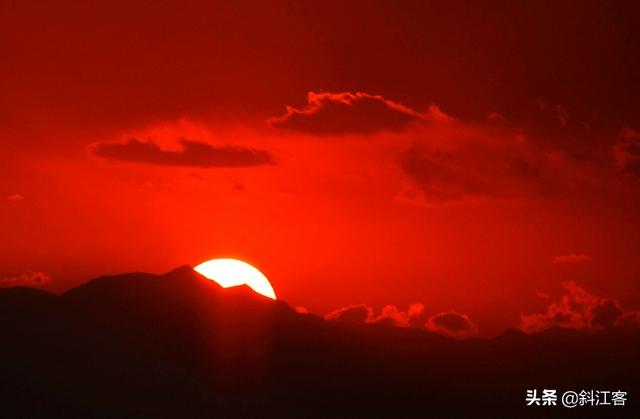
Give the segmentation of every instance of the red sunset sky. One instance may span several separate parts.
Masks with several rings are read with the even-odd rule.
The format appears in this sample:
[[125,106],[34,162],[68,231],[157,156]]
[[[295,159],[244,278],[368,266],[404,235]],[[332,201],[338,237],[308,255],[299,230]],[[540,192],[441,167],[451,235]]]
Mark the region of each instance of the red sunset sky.
[[280,299],[322,315],[350,304],[366,304],[378,311],[389,303],[404,311],[412,303],[422,303],[429,314],[452,310],[468,315],[484,335],[517,325],[522,314],[543,313],[563,294],[581,289],[592,298],[610,298],[626,310],[639,310],[640,198],[640,48],[636,6],[622,2],[429,2],[293,2],[95,2],[38,4],[3,1],[0,16],[0,147],[0,284],[34,283],[57,293],[103,274],[131,271],[163,272],[184,264],[194,265],[214,257],[235,257],[252,263],[268,276]]

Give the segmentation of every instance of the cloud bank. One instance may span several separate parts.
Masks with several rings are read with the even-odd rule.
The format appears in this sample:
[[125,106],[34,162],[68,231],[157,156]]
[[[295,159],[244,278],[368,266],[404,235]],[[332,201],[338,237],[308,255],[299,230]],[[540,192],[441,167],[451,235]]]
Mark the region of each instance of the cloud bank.
[[398,327],[426,329],[431,332],[453,338],[466,338],[476,336],[478,332],[478,327],[467,315],[452,311],[439,313],[427,318],[423,303],[410,304],[407,310],[401,310],[393,305],[387,305],[376,315],[373,308],[365,304],[351,305],[332,311],[325,316],[325,320],[364,324],[381,324]]
[[560,327],[581,330],[599,330],[632,324],[640,325],[638,312],[623,309],[616,299],[597,296],[592,294],[572,281],[562,283],[565,293],[560,299],[549,304],[543,312],[523,315],[520,318],[519,328],[526,333],[536,333],[554,327]]
[[405,180],[396,197],[397,202],[430,205],[484,199],[499,199],[503,200],[565,197],[577,192],[608,184],[617,171],[611,171],[611,162],[625,173],[635,172],[640,160],[640,135],[635,131],[628,129],[624,131],[618,144],[612,149],[592,147],[585,152],[584,143],[576,139],[598,134],[588,130],[588,125],[574,120],[569,111],[559,104],[551,105],[544,102],[531,103],[533,118],[552,119],[553,125],[537,124],[532,127],[523,122],[518,122],[498,112],[493,112],[483,121],[468,121],[451,117],[435,105],[422,112],[380,95],[362,92],[309,92],[306,105],[302,108],[288,107],[285,114],[268,120],[272,126],[317,137],[342,137],[348,134],[356,134],[366,137],[374,144],[384,144],[388,157],[400,170]]

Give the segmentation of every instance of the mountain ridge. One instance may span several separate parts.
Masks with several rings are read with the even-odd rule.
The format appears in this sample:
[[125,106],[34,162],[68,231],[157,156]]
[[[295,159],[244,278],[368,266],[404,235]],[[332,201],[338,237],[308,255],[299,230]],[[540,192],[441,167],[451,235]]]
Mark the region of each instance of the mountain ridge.
[[[98,277],[59,296],[39,290],[21,289],[0,290],[0,335],[6,344],[0,346],[0,358],[12,360],[0,365],[0,400],[6,412],[23,417],[50,417],[53,411],[67,417],[270,417],[391,415],[395,417],[418,413],[435,417],[467,416],[484,417],[539,417],[540,411],[524,408],[525,389],[552,386],[562,389],[589,387],[606,390],[622,389],[637,395],[640,345],[640,334],[615,331],[591,334],[558,329],[531,336],[512,329],[495,338],[455,340],[417,329],[408,329],[379,324],[362,325],[328,321],[313,315],[298,313],[285,303],[260,296],[247,287],[224,288],[184,266],[163,274],[136,273]],[[595,417],[612,411],[582,409],[580,417]],[[550,417],[561,417],[567,410],[560,408],[543,412]],[[37,402],[26,403],[24,393],[33,395]],[[633,405],[615,414],[633,412]]]

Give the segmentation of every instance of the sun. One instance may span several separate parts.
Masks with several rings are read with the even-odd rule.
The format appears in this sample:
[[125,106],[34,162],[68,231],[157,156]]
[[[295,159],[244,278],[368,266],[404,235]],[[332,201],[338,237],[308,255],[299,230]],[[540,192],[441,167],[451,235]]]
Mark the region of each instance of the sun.
[[232,287],[242,285],[247,285],[256,292],[264,296],[276,300],[276,295],[269,281],[264,274],[248,263],[235,259],[224,259],[212,259],[202,263],[193,268],[195,271],[207,278],[214,281],[224,288]]

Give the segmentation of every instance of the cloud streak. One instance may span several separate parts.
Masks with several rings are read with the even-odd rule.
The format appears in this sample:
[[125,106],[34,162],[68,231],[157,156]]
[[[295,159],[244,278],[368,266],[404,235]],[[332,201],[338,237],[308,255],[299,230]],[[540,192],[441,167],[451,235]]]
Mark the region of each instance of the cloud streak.
[[264,150],[243,147],[225,146],[214,146],[206,143],[184,139],[180,140],[181,151],[165,151],[153,142],[145,142],[135,139],[131,139],[125,142],[108,142],[96,143],[90,146],[91,152],[98,157],[113,161],[154,164],[166,166],[212,168],[229,168],[262,166],[275,164],[275,160],[271,154]]
[[370,323],[373,318],[373,309],[365,304],[359,304],[357,305],[351,305],[337,309],[329,313],[325,316],[325,320],[352,323]]

